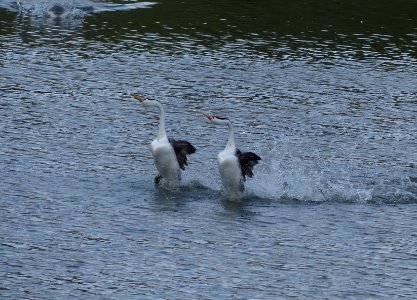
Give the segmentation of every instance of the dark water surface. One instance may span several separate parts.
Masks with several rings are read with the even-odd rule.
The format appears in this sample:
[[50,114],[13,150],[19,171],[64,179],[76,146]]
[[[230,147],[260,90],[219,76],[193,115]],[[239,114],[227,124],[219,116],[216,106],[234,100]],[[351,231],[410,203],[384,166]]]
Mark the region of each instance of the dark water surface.
[[[379,299],[412,298],[417,294],[417,90],[417,2],[409,0],[387,1],[217,1],[29,1],[0,0],[0,299],[184,299],[375,298]],[[158,130],[155,112],[141,113],[142,108],[129,94],[137,91],[162,102],[167,110],[168,135],[189,140],[198,148],[183,176],[183,185],[175,189],[156,188],[152,182],[156,173],[148,146]],[[247,182],[247,194],[241,203],[230,202],[222,195],[215,157],[227,142],[226,128],[210,126],[201,115],[201,110],[228,117],[235,123],[237,147],[260,154],[263,162],[256,167],[255,177]],[[65,11],[58,17],[49,9],[58,3]]]

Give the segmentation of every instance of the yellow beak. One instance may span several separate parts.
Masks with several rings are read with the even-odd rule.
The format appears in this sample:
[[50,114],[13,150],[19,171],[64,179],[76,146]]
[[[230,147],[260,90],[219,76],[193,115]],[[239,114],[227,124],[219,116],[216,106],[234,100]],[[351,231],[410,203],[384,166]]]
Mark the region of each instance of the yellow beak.
[[138,100],[142,105],[144,101],[145,101],[142,96],[141,96],[138,94],[133,94],[133,97],[137,100]]

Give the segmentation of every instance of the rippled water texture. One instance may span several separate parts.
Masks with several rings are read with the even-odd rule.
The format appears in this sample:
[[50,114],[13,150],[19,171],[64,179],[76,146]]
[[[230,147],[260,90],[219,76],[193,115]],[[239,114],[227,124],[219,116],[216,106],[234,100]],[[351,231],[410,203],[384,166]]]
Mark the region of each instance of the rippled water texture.
[[[416,297],[417,246],[415,228],[417,214],[417,4],[413,1],[290,1],[178,1],[154,2],[120,1],[0,1],[0,298],[11,299],[132,299],[184,299],[385,298]],[[189,140],[198,150],[191,156],[180,187],[172,189],[154,187],[155,170],[149,146],[157,131],[157,114],[150,109],[145,113],[130,95],[135,91],[162,102],[167,110],[168,135]],[[255,152],[262,157],[241,203],[232,203],[222,194],[216,159],[227,140],[226,128],[210,125],[199,112],[203,111],[230,118],[235,123],[236,145],[242,150]],[[61,15],[54,14],[54,4],[63,8]]]

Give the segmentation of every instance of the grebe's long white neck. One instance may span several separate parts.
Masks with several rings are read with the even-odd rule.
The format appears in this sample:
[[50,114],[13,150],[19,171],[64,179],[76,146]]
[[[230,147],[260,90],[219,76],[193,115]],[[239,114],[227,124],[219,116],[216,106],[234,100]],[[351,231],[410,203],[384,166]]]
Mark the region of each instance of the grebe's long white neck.
[[233,151],[236,147],[235,146],[234,132],[234,128],[233,125],[230,120],[226,119],[225,121],[227,121],[226,124],[228,125],[229,133],[228,141],[225,149],[233,149]]
[[158,140],[168,139],[167,138],[165,126],[165,112],[163,107],[161,103],[157,101],[151,101],[147,100],[148,103],[149,101],[149,106],[155,106],[159,108],[159,121],[158,136]]
[[157,140],[159,141],[163,140],[167,140],[167,137],[165,127],[165,113],[164,109],[162,105],[159,101],[153,100],[146,100],[142,98],[142,97],[138,95],[134,95],[134,98],[141,102],[145,107],[157,107],[159,110],[159,126]]

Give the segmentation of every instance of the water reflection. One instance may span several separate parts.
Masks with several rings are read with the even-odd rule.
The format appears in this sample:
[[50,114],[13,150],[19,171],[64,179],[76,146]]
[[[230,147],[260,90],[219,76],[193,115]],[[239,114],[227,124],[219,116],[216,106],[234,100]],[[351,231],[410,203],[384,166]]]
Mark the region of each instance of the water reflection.
[[[330,0],[326,0],[318,5],[305,1],[297,1],[290,5],[285,1],[276,1],[246,2],[237,6],[234,1],[213,1],[152,2],[135,2],[119,4],[108,2],[80,2],[74,1],[59,4],[69,11],[67,17],[45,16],[52,8],[36,1],[21,2],[19,11],[24,12],[17,18],[22,25],[26,23],[36,27],[55,26],[78,29],[82,37],[91,41],[105,41],[116,50],[147,51],[164,51],[174,55],[191,51],[203,54],[214,51],[230,49],[229,53],[236,53],[236,58],[242,55],[251,55],[282,59],[307,59],[313,61],[328,59],[362,60],[374,58],[401,60],[417,58],[415,51],[417,31],[413,16],[408,12],[416,10],[415,4],[409,1],[402,0],[393,14],[391,10],[392,5],[388,0],[377,4],[372,1],[365,3],[358,1],[346,3]],[[3,0],[0,6],[13,10],[12,2]]]

